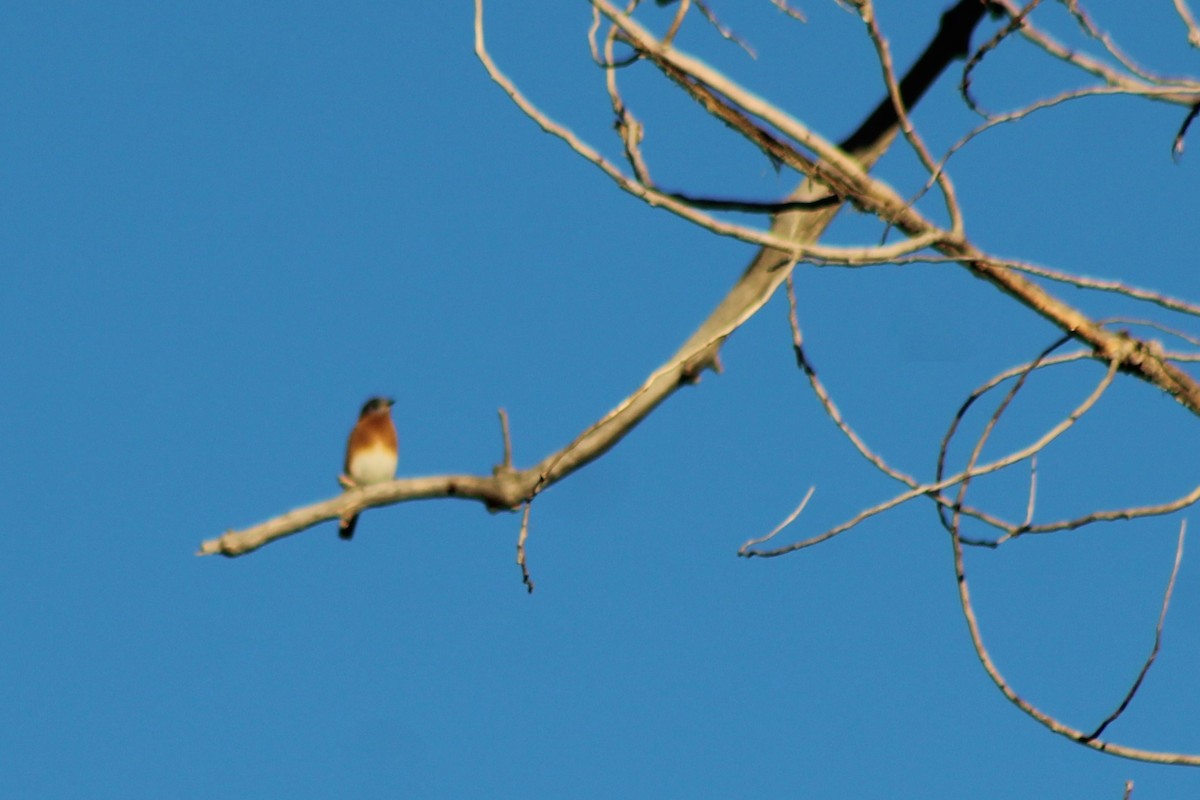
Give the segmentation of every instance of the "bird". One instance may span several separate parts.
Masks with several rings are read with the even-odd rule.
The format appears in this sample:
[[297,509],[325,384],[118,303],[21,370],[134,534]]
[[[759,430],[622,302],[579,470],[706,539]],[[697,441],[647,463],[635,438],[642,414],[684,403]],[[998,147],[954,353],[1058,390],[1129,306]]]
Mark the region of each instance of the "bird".
[[[338,480],[347,490],[393,480],[398,464],[398,436],[389,411],[395,403],[390,397],[372,397],[363,406],[348,439],[343,473]],[[343,518],[339,524],[339,538],[349,541],[353,536],[358,517],[357,513],[347,519]]]

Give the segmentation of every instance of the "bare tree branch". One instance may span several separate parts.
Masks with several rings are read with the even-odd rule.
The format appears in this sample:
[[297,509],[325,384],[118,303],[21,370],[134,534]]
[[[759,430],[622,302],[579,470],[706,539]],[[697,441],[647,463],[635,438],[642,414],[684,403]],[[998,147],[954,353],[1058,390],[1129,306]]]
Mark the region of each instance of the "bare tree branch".
[[[448,475],[404,479],[366,487],[296,510],[251,527],[202,542],[198,555],[239,556],[330,519],[367,508],[420,499],[451,497],[478,500],[491,510],[515,510],[530,498],[609,451],[643,419],[682,386],[694,383],[702,372],[714,364],[723,341],[765,304],[788,275],[800,254],[810,248],[836,214],[837,206],[790,209],[774,216],[763,246],[736,284],[678,351],[620,404],[562,448],[525,470],[502,471],[493,475]],[[695,212],[662,193],[648,190],[623,174],[582,141],[541,114],[495,66],[484,45],[482,0],[476,0],[476,53],[493,78],[525,113],[602,169],[629,192],[693,219]],[[942,28],[912,72],[899,84],[906,103],[913,104],[951,60],[965,52],[965,41],[983,13],[975,0],[961,0],[959,17],[944,14]],[[857,161],[838,148],[814,138],[822,155],[829,154],[840,166],[832,174],[852,173],[859,176],[882,155],[896,134],[896,115],[889,95],[851,137]],[[815,202],[831,195],[829,186],[809,178],[788,199]],[[609,20],[615,15],[629,25],[631,21],[603,0],[593,2]],[[667,50],[637,25],[639,51],[651,40],[656,53]],[[894,249],[896,255],[925,243],[923,239],[897,248],[877,248],[882,253]],[[823,163],[811,162],[815,173],[825,174]]]
[[[711,112],[789,166],[829,185],[836,195],[852,200],[856,205],[959,262],[974,275],[996,286],[1070,335],[1092,347],[1098,359],[1119,361],[1121,370],[1158,386],[1200,416],[1200,384],[1175,366],[1162,360],[1146,342],[1111,332],[1009,268],[1004,261],[988,255],[961,236],[937,227],[904,201],[891,187],[866,175],[861,166],[798,121],[702,63],[663,46],[640,25],[603,0],[591,0],[621,31],[629,41]],[[819,163],[793,150],[752,123],[741,111],[761,119],[820,156]],[[842,144],[857,154],[857,133]],[[890,108],[892,123],[887,141],[896,131],[894,109]],[[951,16],[963,3],[943,16],[943,29]],[[982,16],[982,6],[975,2],[968,6]],[[874,163],[868,156],[862,166]]]
[[[526,116],[632,196],[715,233],[755,245],[757,251],[730,290],[677,350],[620,402],[567,443],[527,468],[515,468],[507,412],[499,411],[504,446],[502,460],[488,475],[465,474],[416,477],[363,487],[201,543],[200,554],[240,555],[315,525],[378,506],[423,499],[451,497],[480,501],[489,511],[523,511],[515,556],[528,592],[535,588],[525,558],[533,500],[542,492],[603,455],[682,387],[696,383],[707,369],[719,370],[719,353],[726,340],[763,307],[785,281],[795,357],[821,407],[858,453],[883,475],[901,485],[897,494],[814,536],[770,550],[762,547],[802,515],[813,489],[776,529],[741,546],[740,556],[774,557],[829,540],[870,518],[919,497],[930,500],[952,543],[959,599],[978,660],[1004,696],[1044,727],[1087,747],[1122,757],[1158,763],[1200,765],[1200,755],[1141,750],[1099,739],[1132,702],[1160,651],[1162,630],[1182,558],[1185,526],[1181,526],[1173,569],[1166,588],[1150,654],[1118,707],[1090,734],[1076,729],[1039,710],[1015,691],[996,667],[983,642],[965,574],[964,545],[993,548],[1020,536],[1073,530],[1098,522],[1171,514],[1200,501],[1200,487],[1165,503],[1092,511],[1070,519],[1036,523],[1040,453],[1089,412],[1122,373],[1159,388],[1200,417],[1200,383],[1181,366],[1200,361],[1200,337],[1152,320],[1098,319],[1050,292],[1051,282],[1096,291],[1195,317],[1200,305],[1120,281],[1082,276],[988,253],[973,242],[947,166],[952,156],[985,131],[1085,98],[1117,94],[1178,105],[1189,110],[1171,145],[1178,158],[1190,123],[1200,112],[1200,81],[1159,75],[1121,48],[1076,0],[1059,0],[1081,30],[1103,49],[1098,58],[1067,47],[1037,25],[1043,0],[959,0],[941,17],[937,32],[909,71],[897,76],[890,43],[876,17],[875,0],[838,0],[862,19],[878,61],[885,96],[852,134],[836,144],[787,111],[674,45],[698,23],[694,6],[722,37],[755,55],[749,45],[719,21],[705,0],[681,0],[663,36],[655,36],[633,16],[641,1],[591,0],[590,52],[602,72],[624,159],[612,160],[540,108],[496,64],[484,43],[483,0],[475,0],[475,51],[487,74]],[[791,276],[797,264],[846,267],[952,261],[1055,326],[1062,335],[1032,360],[994,376],[966,397],[939,445],[934,480],[920,480],[893,466],[855,431],[818,377],[805,349]],[[710,115],[766,156],[777,169],[793,170],[801,183],[782,199],[738,200],[663,188],[656,183],[643,145],[647,129],[622,95],[618,77],[636,69],[655,68]],[[1077,405],[1031,442],[984,463],[983,451],[1032,376],[1047,368],[1086,359],[1103,364],[1104,374]],[[988,112],[975,94],[972,79],[993,52],[1019,38],[1073,70],[1088,82],[1002,113]],[[986,118],[936,159],[910,117],[910,111],[954,59],[965,59],[960,88],[965,103]],[[966,501],[975,480],[1029,460],[1024,517],[1015,522]],[[898,230],[903,240],[874,246],[831,247],[817,242],[845,203],[878,219],[885,233]],[[929,175],[908,198],[869,171],[901,133]],[[983,423],[964,466],[947,476],[947,453],[966,415],[986,395],[1000,398]],[[987,13],[1009,18],[983,45],[971,51],[970,36]],[[916,206],[937,186],[947,223],[937,223]],[[1200,46],[1200,33],[1185,0],[1174,0],[1193,45]],[[962,536],[966,518],[992,528],[989,539]],[[756,224],[738,224],[716,212],[770,215]],[[1156,331],[1183,341],[1170,351],[1154,337]],[[801,18],[784,0],[771,0],[788,15]],[[1072,341],[1083,347],[1073,353],[1055,354]]]

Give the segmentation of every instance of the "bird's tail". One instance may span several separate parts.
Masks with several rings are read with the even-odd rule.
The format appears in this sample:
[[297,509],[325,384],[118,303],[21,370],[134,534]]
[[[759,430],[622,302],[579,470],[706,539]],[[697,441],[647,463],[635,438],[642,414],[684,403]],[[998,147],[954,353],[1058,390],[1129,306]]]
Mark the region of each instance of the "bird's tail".
[[348,519],[343,519],[340,521],[338,534],[341,539],[348,541],[352,539],[358,519],[358,513]]

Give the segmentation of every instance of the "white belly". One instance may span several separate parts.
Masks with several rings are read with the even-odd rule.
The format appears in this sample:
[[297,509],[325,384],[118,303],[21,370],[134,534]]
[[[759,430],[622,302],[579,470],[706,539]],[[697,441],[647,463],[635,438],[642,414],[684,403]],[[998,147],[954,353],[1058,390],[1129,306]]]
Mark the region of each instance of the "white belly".
[[360,485],[377,483],[394,479],[398,463],[398,456],[383,447],[376,447],[357,453],[350,464],[350,476]]

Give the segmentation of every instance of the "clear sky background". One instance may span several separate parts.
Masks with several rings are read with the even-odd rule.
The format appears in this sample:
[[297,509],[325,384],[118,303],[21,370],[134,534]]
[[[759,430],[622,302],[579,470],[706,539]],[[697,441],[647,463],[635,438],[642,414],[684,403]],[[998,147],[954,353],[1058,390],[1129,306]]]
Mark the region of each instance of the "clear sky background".
[[[812,535],[897,491],[851,449],[817,405],[792,359],[785,307],[778,297],[726,345],[723,372],[679,393],[607,456],[543,494],[534,506],[528,561],[538,588],[527,596],[513,561],[519,518],[450,499],[367,511],[349,545],[330,522],[240,559],[195,558],[198,542],[334,494],[347,430],[368,395],[392,394],[402,439],[401,475],[489,471],[501,454],[496,408],[509,410],[517,464],[527,466],[565,443],[631,391],[700,324],[753,252],[637,202],[528,121],[489,80],[473,55],[470,3],[8,3],[0,12],[0,431],[6,549],[0,559],[0,790],[5,798],[424,797],[1117,798],[1130,778],[1138,800],[1199,796],[1200,772],[1113,759],[1055,737],[1004,701],[976,663],[958,605],[949,544],[928,503],[900,508],[822,546],[770,561],[737,559],[738,545],[771,529],[815,485],[808,512],[781,540]],[[1179,165],[1168,154],[1184,109],[1113,97],[1069,105],[986,135],[951,163],[973,238],[998,253],[1200,299],[1196,260],[1200,131]],[[929,479],[939,439],[966,393],[998,371],[1030,358],[1057,334],[1033,315],[955,266],[799,269],[796,284],[809,353],[849,420],[896,466]],[[1094,726],[1115,707],[1148,653],[1180,522],[1177,518],[1028,539],[967,555],[980,621],[997,663],[1024,696],[1076,727]],[[712,3],[759,54],[754,61],[694,19],[678,41],[836,140],[881,98],[878,67],[858,19],[827,0],[803,0],[808,24],[791,22],[765,0]],[[1178,497],[1197,483],[1200,425],[1158,392],[1125,379],[1039,466],[1039,519]],[[601,74],[587,57],[585,2],[491,2],[487,34],[496,60],[546,110],[616,157]],[[645,153],[662,183],[696,193],[774,199],[794,184],[643,66],[622,75],[634,111],[650,126]],[[1200,543],[1186,553],[1158,664],[1110,739],[1135,747],[1200,752]],[[1169,1],[1092,3],[1094,16],[1151,69],[1195,76],[1198,65]],[[975,82],[984,105],[1004,110],[1084,80],[1016,42],[983,65]],[[995,451],[1024,442],[1085,395],[1103,371],[1086,364],[1039,379],[998,433]],[[925,44],[945,3],[879,2],[881,20],[903,64]],[[976,123],[945,77],[915,117],[938,153]],[[1025,472],[980,485],[976,499],[1017,518],[1025,505]],[[912,155],[900,145],[878,168],[905,195],[924,180]],[[880,226],[846,210],[824,241],[871,244]],[[1054,291],[1096,315],[1149,311],[1059,286]],[[1080,45],[1059,6],[1047,3],[1043,23]],[[642,19],[662,31],[670,12],[648,5]],[[1195,331],[1192,318],[1157,316]]]

